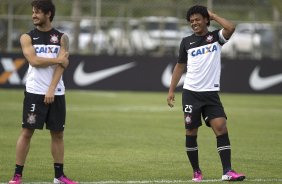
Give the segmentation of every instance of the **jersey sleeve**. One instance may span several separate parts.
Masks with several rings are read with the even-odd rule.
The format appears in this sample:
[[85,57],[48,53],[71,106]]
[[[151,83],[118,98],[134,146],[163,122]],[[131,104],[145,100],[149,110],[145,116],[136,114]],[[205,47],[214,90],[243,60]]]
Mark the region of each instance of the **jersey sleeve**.
[[222,34],[223,29],[222,29],[218,31],[219,41],[221,45],[222,43],[222,45],[226,43],[227,41],[228,43],[228,39],[224,38],[223,33]]
[[178,58],[177,62],[180,63],[187,63],[187,53],[185,48],[185,44],[183,43],[185,43],[184,38],[183,38],[180,45]]

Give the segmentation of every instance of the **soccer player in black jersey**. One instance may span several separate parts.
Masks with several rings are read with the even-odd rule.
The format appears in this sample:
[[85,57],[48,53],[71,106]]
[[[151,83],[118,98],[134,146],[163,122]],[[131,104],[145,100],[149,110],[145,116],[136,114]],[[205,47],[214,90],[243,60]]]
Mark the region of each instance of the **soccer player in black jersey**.
[[[217,144],[217,148],[222,164],[223,170],[222,181],[241,181],[245,179],[245,176],[234,171],[231,166],[231,149],[226,122],[226,115],[218,94],[220,87],[221,57],[221,47],[226,43],[233,33],[235,29],[235,25],[224,18],[210,11],[204,6],[197,5],[190,8],[187,12],[186,18],[193,31],[193,34],[182,39],[180,46],[178,60],[174,68],[170,86],[167,98],[167,102],[170,107],[174,107],[175,96],[174,91],[186,67],[187,67],[186,77],[184,81],[182,97],[182,103],[184,115],[184,120],[186,132],[186,149],[187,155],[193,169],[194,174],[192,180],[197,182],[203,180],[203,175],[199,165],[197,138],[198,128],[202,125],[201,116],[202,116],[207,126],[211,127],[216,136]],[[217,22],[223,28],[211,32],[207,29],[212,20]]]
[[26,79],[26,85],[23,110],[22,125],[22,129],[16,145],[16,166],[14,176],[9,182],[9,184],[22,184],[22,174],[24,166],[29,149],[31,139],[34,133],[35,129],[43,129],[45,123],[46,124],[46,128],[50,130],[51,140],[51,152],[53,157],[55,174],[53,183],[77,184],[75,182],[66,177],[63,171],[64,155],[64,143],[63,136],[66,112],[65,95],[65,87],[62,79],[62,75],[69,62],[68,55],[69,45],[68,36],[53,28],[51,23],[55,14],[55,6],[51,0],[34,0],[31,2],[32,10],[32,19],[36,28],[21,36],[20,41],[23,53],[26,59],[29,63],[29,67]]

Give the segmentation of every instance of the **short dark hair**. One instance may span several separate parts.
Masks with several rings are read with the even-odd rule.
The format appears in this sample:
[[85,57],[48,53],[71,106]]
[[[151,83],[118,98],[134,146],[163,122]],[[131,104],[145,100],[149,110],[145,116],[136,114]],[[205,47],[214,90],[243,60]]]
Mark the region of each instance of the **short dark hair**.
[[33,0],[31,4],[31,6],[42,11],[45,14],[49,13],[50,12],[51,12],[50,21],[52,22],[55,15],[55,6],[52,1],[53,0]]
[[190,21],[190,16],[194,14],[201,14],[203,17],[208,19],[208,23],[207,24],[209,27],[210,23],[210,17],[208,12],[207,7],[200,5],[194,5],[196,6],[192,6],[187,12],[187,13],[186,17],[187,21]]

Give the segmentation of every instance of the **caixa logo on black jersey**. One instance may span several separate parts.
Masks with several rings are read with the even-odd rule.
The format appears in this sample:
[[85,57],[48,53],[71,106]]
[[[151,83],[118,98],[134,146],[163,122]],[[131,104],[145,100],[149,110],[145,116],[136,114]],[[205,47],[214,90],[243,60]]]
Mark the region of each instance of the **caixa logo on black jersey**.
[[37,53],[47,53],[58,54],[59,50],[59,46],[42,45],[41,45],[39,46],[34,46],[36,54]]
[[213,44],[214,45],[207,45],[203,47],[196,49],[191,52],[191,54],[194,58],[196,56],[205,54],[213,52],[218,50],[217,45]]

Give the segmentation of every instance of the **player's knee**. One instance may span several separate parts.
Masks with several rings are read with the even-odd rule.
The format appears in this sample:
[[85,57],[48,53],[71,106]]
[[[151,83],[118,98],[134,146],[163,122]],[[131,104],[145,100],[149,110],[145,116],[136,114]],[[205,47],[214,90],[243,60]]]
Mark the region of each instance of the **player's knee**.
[[63,132],[53,131],[51,131],[51,136],[53,140],[62,140],[63,138]]
[[222,132],[222,131],[226,131],[227,128],[226,123],[226,119],[224,118],[214,118],[216,119],[212,119],[209,123],[214,130]]
[[226,125],[221,125],[223,126],[217,127],[217,130],[215,131],[219,132],[217,133],[221,135],[227,133],[227,129]]
[[226,123],[225,124],[221,124],[217,126],[214,126],[213,129],[215,133],[217,136],[222,135],[228,133],[228,132],[227,128]]
[[34,132],[34,130],[24,128],[23,130],[22,128],[22,133],[21,134],[22,138],[27,139],[31,139],[32,136]]

